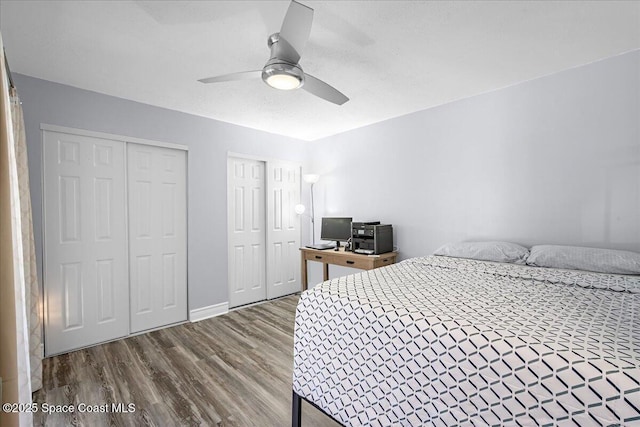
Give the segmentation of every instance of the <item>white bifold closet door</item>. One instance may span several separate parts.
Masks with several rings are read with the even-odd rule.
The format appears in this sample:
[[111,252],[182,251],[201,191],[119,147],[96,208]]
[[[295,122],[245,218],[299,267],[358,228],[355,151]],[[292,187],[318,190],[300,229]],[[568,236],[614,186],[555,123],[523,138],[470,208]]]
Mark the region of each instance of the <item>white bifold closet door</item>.
[[129,241],[131,332],[134,333],[186,320],[187,316],[186,180],[186,153],[179,150],[129,143],[128,148]]
[[228,258],[229,304],[231,308],[252,303],[266,299],[266,252],[265,243],[266,239],[265,222],[265,164],[261,161],[229,157],[227,171],[228,179]]
[[231,308],[291,294],[300,290],[300,218],[295,212],[295,206],[300,200],[300,166],[285,161],[263,161],[243,158],[229,157],[227,170],[228,186],[228,256],[229,304]]
[[44,130],[43,134],[44,260],[45,351],[48,356],[123,337],[130,334],[187,320],[186,151],[133,143],[92,136]]
[[267,298],[271,299],[294,293],[301,290],[300,271],[300,216],[295,213],[295,206],[300,203],[300,167],[289,162],[277,161],[269,161],[267,165],[268,171],[267,190],[268,188],[267,218]]
[[45,347],[47,356],[125,336],[129,333],[129,293],[125,196],[125,142],[53,132],[44,132],[44,169],[43,173],[45,246],[44,271]]

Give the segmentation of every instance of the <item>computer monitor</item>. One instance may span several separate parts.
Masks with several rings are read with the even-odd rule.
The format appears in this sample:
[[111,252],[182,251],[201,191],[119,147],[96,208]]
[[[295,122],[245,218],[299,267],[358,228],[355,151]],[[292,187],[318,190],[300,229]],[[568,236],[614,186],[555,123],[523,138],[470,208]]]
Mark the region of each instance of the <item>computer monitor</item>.
[[352,217],[323,217],[321,225],[321,239],[323,240],[336,241],[336,246],[335,250],[339,250],[341,240],[347,242],[351,237],[351,229]]

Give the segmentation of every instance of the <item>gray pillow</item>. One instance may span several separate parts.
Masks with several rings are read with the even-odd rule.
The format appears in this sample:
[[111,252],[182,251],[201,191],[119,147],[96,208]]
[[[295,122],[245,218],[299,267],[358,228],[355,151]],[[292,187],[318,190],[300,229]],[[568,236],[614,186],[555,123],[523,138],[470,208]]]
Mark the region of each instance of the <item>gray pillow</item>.
[[448,244],[441,247],[434,252],[434,255],[474,259],[478,260],[508,263],[524,264],[530,251],[525,247],[514,243],[497,241],[489,241],[487,242],[463,242],[452,244]]
[[617,250],[569,246],[547,245],[538,245],[531,248],[531,252],[526,261],[527,265],[543,267],[584,270],[595,272],[614,274],[640,274],[640,253]]

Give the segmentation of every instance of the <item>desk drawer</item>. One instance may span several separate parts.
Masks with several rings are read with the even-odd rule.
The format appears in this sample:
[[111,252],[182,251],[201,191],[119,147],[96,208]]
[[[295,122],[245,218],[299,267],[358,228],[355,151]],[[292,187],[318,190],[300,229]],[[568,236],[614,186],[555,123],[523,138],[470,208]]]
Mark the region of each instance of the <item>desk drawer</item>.
[[325,251],[305,251],[303,256],[305,260],[319,262],[327,264],[349,267],[366,270],[394,264],[396,260],[396,253],[383,254],[383,255],[370,256],[348,252],[346,253],[342,251],[338,252],[327,250]]
[[308,260],[326,263],[329,264],[349,267],[368,270],[374,268],[373,259],[366,256],[358,255],[352,255],[346,256],[342,253],[335,253],[332,251],[324,251],[322,254],[312,253],[307,256]]
[[377,268],[389,265],[394,264],[396,259],[396,258],[395,254],[394,256],[389,256],[376,258],[374,262],[374,268]]
[[351,259],[339,258],[332,261],[337,265],[367,270],[374,268],[372,260],[367,258],[355,259]]

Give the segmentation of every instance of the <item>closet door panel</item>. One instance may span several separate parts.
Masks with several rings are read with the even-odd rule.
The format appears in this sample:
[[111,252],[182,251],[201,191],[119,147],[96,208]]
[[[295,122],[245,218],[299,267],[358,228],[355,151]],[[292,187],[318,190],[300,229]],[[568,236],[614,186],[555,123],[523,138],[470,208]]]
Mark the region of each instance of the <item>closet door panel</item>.
[[44,193],[44,255],[45,352],[48,356],[125,336],[128,332],[129,322],[125,195],[125,146],[123,142],[56,132],[45,131],[43,139],[44,157],[43,187]]
[[228,269],[229,303],[230,308],[266,300],[266,256],[265,241],[266,237],[265,224],[265,174],[264,162],[256,160],[229,157],[227,165],[227,176],[228,194],[227,198],[228,214]]
[[129,240],[131,315],[131,332],[134,333],[187,320],[186,183],[186,152],[178,150],[130,143],[127,148],[128,155],[129,221]]
[[282,161],[268,161],[267,166],[267,186],[268,190],[267,211],[267,298],[272,299],[300,291],[301,287],[299,252],[300,244],[300,216],[295,213],[295,206],[300,203],[300,166]]

